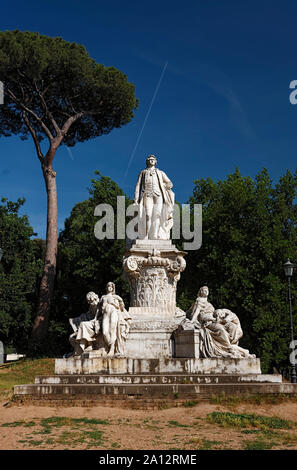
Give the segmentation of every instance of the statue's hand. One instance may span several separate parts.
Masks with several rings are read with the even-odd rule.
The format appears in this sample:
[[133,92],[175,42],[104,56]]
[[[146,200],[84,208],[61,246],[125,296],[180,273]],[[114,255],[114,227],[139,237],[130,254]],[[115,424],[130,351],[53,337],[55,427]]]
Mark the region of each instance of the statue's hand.
[[74,322],[73,321],[72,317],[71,319],[70,317],[69,322],[72,328],[75,333],[79,330],[78,329]]

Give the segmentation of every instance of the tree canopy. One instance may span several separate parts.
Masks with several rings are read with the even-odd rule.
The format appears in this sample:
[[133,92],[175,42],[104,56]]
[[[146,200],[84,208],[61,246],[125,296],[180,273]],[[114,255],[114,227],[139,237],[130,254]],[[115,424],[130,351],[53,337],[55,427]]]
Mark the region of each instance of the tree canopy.
[[[297,233],[297,171],[294,175],[288,170],[274,186],[265,168],[253,179],[249,177],[243,177],[238,169],[223,181],[214,182],[211,178],[196,180],[191,203],[199,203],[203,205],[202,247],[198,251],[189,252],[187,259],[187,267],[178,285],[180,306],[187,307],[195,297],[199,287],[206,284],[210,289],[210,300],[216,308],[229,308],[239,315],[244,331],[244,336],[241,344],[260,357],[263,370],[271,370],[272,366],[280,367],[288,364],[290,337],[290,321],[287,298],[288,289],[283,270],[283,264],[287,258],[296,259]],[[297,325],[297,283],[296,275],[292,281],[295,325]]]
[[32,126],[38,142],[46,137],[50,139],[56,138],[61,130],[63,137],[63,143],[69,146],[109,132],[115,127],[119,127],[129,122],[133,116],[133,111],[137,106],[133,84],[129,83],[126,76],[114,67],[106,67],[92,59],[87,52],[84,46],[68,42],[59,37],[53,38],[36,33],[16,31],[0,32],[0,80],[4,83],[5,101],[0,110],[0,136],[19,135],[23,138],[27,138]]

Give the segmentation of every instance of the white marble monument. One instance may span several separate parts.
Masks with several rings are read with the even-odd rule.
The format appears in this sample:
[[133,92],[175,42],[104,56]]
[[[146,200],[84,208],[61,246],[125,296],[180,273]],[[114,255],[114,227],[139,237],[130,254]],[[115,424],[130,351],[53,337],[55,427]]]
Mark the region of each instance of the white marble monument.
[[[172,182],[164,172],[156,168],[157,160],[154,155],[149,155],[146,160],[146,168],[140,172],[135,189],[134,204],[137,204],[140,216],[138,227],[139,238],[133,241],[123,258],[123,272],[130,285],[130,306],[127,311],[121,298],[115,294],[115,287],[112,282],[108,283],[106,294],[100,297],[94,293],[88,293],[87,298],[90,307],[88,313],[69,321],[75,330],[69,339],[74,349],[72,356],[92,359],[110,357],[145,360],[167,360],[176,358],[195,359],[215,359],[224,360],[247,359],[252,362],[256,357],[238,345],[243,334],[238,317],[228,309],[215,309],[208,300],[208,286],[203,286],[199,291],[196,300],[188,312],[184,312],[176,306],[176,293],[178,280],[186,267],[185,252],[177,249],[170,239],[170,233],[173,223],[174,194],[172,190]],[[258,371],[258,363],[254,366]]]
[[201,287],[193,304],[187,313],[176,307],[176,294],[177,284],[186,266],[185,257],[186,253],[177,249],[170,239],[174,199],[171,182],[165,173],[156,168],[156,158],[151,154],[147,159],[146,169],[140,173],[135,190],[135,201],[142,216],[138,219],[139,236],[126,251],[123,258],[123,272],[130,285],[130,306],[126,309],[122,298],[116,294],[114,283],[109,282],[106,287],[106,293],[100,296],[93,292],[87,293],[88,312],[69,320],[74,332],[69,337],[74,352],[63,358],[57,358],[55,362],[55,376],[36,376],[34,385],[18,385],[14,387],[15,397],[44,397],[54,399],[68,397],[101,402],[106,398],[114,398],[116,403],[120,403],[122,398],[126,407],[130,400],[134,407],[143,398],[154,401],[154,396],[165,401],[176,400],[179,394],[185,398],[204,397],[219,394],[251,394],[280,393],[297,394],[296,384],[283,383],[280,375],[261,374],[260,360],[239,345],[243,332],[237,315],[226,307],[216,309],[208,300],[209,290],[207,286]]

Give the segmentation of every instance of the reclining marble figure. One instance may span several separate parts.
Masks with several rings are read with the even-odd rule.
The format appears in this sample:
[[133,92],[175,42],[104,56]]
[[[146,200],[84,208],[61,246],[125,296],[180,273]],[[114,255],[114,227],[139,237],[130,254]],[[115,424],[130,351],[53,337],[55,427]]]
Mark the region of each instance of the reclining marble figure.
[[189,329],[189,319],[192,324],[192,328],[199,330],[200,342],[200,351],[201,357],[230,357],[235,358],[256,357],[250,354],[248,350],[241,347],[238,344],[243,335],[241,325],[237,315],[228,309],[215,309],[212,304],[208,301],[209,290],[207,286],[204,286],[199,289],[196,300],[187,313],[188,319],[186,322]]

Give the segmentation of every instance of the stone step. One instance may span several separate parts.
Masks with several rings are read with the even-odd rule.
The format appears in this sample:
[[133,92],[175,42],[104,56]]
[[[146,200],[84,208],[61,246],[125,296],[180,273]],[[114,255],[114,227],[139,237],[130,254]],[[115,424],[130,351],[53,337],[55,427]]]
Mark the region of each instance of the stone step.
[[196,394],[193,398],[189,395],[182,399],[178,399],[175,397],[157,398],[155,397],[149,400],[142,396],[120,395],[121,396],[115,395],[110,396],[106,395],[100,395],[100,401],[98,400],[98,396],[94,395],[93,398],[89,396],[75,395],[68,397],[65,395],[57,395],[54,397],[50,395],[45,395],[41,396],[35,395],[18,395],[13,398],[13,403],[28,404],[33,404],[39,406],[52,406],[73,407],[77,406],[82,407],[92,407],[97,406],[144,410],[155,410],[166,409],[176,407],[195,406],[198,402],[207,401],[207,399],[201,395],[198,400]]
[[166,397],[171,398],[175,396],[186,397],[205,396],[210,397],[214,395],[228,394],[232,395],[275,394],[293,394],[297,395],[297,384],[286,383],[241,383],[207,384],[116,384],[112,385],[102,384],[38,384],[16,385],[14,388],[14,397],[29,396],[47,397],[50,396],[54,399],[59,396],[68,397],[87,397],[93,399],[96,397],[99,401],[102,396],[116,396],[123,395],[127,396],[154,397]]
[[50,385],[55,384],[109,384],[113,385],[122,384],[205,384],[249,383],[282,383],[282,376],[274,374],[237,374],[228,375],[224,374],[194,375],[178,374],[166,375],[154,374],[150,375],[146,374],[132,375],[88,374],[81,375],[71,374],[66,375],[38,376],[35,377],[35,384],[46,384]]

